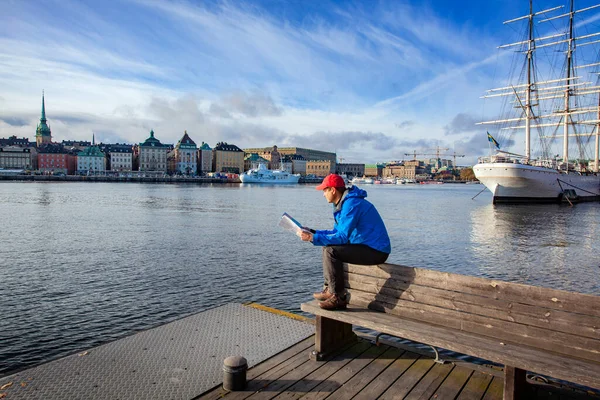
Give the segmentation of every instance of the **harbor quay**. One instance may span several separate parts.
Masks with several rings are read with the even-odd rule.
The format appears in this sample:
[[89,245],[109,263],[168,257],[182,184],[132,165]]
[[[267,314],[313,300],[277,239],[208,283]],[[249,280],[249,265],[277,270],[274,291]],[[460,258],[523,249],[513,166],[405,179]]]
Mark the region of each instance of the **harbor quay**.
[[[350,296],[349,309],[336,311],[320,310],[312,301],[302,304],[303,316],[251,303],[230,303],[181,318],[172,322],[0,378],[0,399],[238,399],[253,398],[360,399],[417,398],[440,399],[600,399],[600,365],[596,347],[581,348],[580,343],[596,344],[597,334],[588,328],[596,318],[598,296],[576,293],[390,264],[363,266],[345,264],[345,284]],[[232,356],[243,361],[243,369],[233,371],[226,363]],[[551,324],[546,324],[533,316],[544,311]],[[502,315],[503,305],[513,312],[508,318]],[[568,327],[563,322],[576,320],[580,324]],[[488,332],[482,332],[478,326],[487,326]],[[528,336],[535,331],[538,337]],[[446,301],[452,295],[451,305]],[[562,342],[568,336],[572,341]]]
[[[0,181],[49,182],[116,182],[159,183],[175,183],[200,184],[242,183],[239,177],[204,177],[196,176],[192,177],[182,176],[125,176],[93,175],[89,176],[69,175],[60,176],[54,175],[0,175]],[[300,184],[317,184],[321,182],[322,178],[301,177],[298,182]]]

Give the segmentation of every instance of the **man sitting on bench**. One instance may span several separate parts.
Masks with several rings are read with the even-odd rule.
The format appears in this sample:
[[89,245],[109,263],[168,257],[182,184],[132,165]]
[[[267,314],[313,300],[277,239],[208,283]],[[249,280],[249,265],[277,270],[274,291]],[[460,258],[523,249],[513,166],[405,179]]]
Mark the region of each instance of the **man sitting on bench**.
[[387,259],[391,251],[390,241],[383,220],[374,206],[366,200],[367,192],[355,186],[346,188],[343,178],[336,174],[329,174],[316,189],[322,190],[324,196],[333,206],[334,225],[333,230],[316,230],[304,231],[301,235],[302,241],[309,241],[318,246],[324,246],[322,259],[325,285],[323,291],[312,295],[317,299],[321,308],[329,310],[345,309],[347,305],[343,275],[343,263],[350,263],[364,265],[372,265],[384,263]]

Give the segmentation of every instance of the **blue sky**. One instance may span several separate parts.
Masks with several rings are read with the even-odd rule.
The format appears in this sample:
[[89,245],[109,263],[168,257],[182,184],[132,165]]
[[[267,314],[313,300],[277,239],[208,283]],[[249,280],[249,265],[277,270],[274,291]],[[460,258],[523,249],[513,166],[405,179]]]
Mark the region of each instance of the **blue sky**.
[[[186,130],[197,143],[225,141],[243,147],[296,146],[335,151],[346,162],[374,162],[404,159],[404,153],[429,152],[438,145],[467,156],[458,163],[470,163],[489,150],[484,128],[473,124],[495,113],[480,97],[488,89],[503,85],[504,73],[499,72],[509,59],[495,47],[514,38],[515,28],[502,26],[502,21],[527,14],[527,0],[451,1],[314,1],[310,0],[216,1],[165,1],[127,0],[90,1],[52,0],[45,1],[5,0],[0,2],[0,137],[14,135],[33,138],[40,111],[41,93],[45,89],[47,117],[55,140],[91,140],[92,131],[101,142],[144,142],[151,128],[163,143],[176,143]],[[567,3],[563,1],[533,1],[537,10]],[[589,25],[596,25],[597,12],[591,12]],[[578,8],[595,4],[590,1],[577,1]]]

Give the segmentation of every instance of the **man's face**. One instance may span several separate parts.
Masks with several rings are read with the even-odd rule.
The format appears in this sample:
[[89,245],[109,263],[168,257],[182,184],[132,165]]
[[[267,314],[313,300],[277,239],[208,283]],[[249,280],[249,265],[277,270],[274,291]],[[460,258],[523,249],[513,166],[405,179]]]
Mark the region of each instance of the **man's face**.
[[327,199],[328,203],[335,203],[336,199],[336,194],[337,192],[335,188],[329,187],[324,189],[323,190],[323,194],[326,199]]

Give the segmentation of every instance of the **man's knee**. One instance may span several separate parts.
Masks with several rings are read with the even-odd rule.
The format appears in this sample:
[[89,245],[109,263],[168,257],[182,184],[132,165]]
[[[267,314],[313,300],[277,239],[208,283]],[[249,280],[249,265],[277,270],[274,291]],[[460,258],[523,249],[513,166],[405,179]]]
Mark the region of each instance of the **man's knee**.
[[325,258],[334,259],[336,258],[335,253],[335,248],[332,246],[324,246],[323,249],[323,257]]

